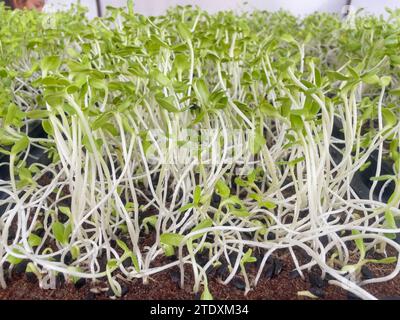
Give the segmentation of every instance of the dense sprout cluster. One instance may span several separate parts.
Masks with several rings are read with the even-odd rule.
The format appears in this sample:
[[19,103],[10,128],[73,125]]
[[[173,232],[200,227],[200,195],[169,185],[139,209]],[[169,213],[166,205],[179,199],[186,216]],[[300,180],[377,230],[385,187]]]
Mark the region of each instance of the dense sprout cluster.
[[[400,13],[393,10],[388,18],[350,16],[343,20],[338,16],[320,13],[299,19],[285,12],[256,12],[239,15],[227,11],[212,15],[197,9],[177,7],[163,16],[147,17],[135,14],[129,1],[127,10],[110,8],[106,16],[87,21],[81,7],[62,13],[11,12],[0,6],[0,136],[1,168],[10,178],[0,180],[0,204],[4,212],[0,218],[0,285],[5,288],[9,271],[24,261],[29,261],[25,269],[36,275],[42,288],[55,288],[57,274],[63,273],[72,283],[81,278],[96,281],[105,277],[116,296],[121,296],[121,279],[141,278],[146,282],[154,274],[179,265],[182,285],[187,264],[193,273],[195,292],[201,291],[204,300],[212,297],[207,284],[207,272],[225,261],[229,262],[229,275],[222,280],[227,285],[237,273],[243,275],[247,291],[256,286],[268,258],[283,249],[289,252],[300,275],[316,265],[335,284],[365,299],[375,298],[361,286],[392,279],[399,271],[396,219],[399,215],[400,194],[399,119]],[[360,280],[360,268],[367,263],[392,263],[394,272],[380,278]],[[352,182],[354,175],[373,170],[371,188],[363,196]],[[31,150],[41,150],[50,161],[37,161]],[[245,266],[257,262],[257,275],[249,277]],[[386,258],[372,258],[374,252],[381,252]],[[209,258],[205,263],[197,261],[200,254]],[[382,172],[384,163],[391,169],[389,174]],[[378,164],[371,170],[371,156]],[[45,135],[34,135],[42,129]],[[306,262],[298,256],[309,256]]]

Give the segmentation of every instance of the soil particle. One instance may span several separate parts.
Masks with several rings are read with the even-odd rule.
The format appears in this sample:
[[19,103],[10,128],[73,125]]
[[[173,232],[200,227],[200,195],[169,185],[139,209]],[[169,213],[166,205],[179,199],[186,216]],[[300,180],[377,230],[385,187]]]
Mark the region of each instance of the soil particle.
[[271,279],[273,276],[275,271],[275,267],[274,262],[267,262],[267,263],[264,268],[265,268],[265,272],[264,274],[266,279]]
[[210,203],[212,207],[217,208],[219,207],[221,201],[221,197],[218,194],[214,193],[213,193],[211,201],[211,203]]
[[283,264],[281,260],[277,259],[274,259],[274,271],[273,276],[277,276],[281,273],[283,268]]
[[96,294],[92,292],[90,292],[86,294],[85,299],[86,300],[96,300]]
[[58,273],[56,276],[56,286],[57,288],[61,288],[65,283],[65,278],[63,274],[62,273]]
[[122,285],[121,288],[121,295],[122,297],[126,296],[129,292],[129,290],[128,286]]
[[10,229],[9,228],[8,237],[8,241],[13,241],[15,238],[16,234],[14,230]]
[[111,238],[110,242],[109,242],[111,247],[114,248],[115,248],[117,244],[116,240],[112,239]]
[[109,297],[114,297],[115,295],[114,291],[113,291],[110,287],[106,293],[106,296]]
[[106,250],[104,249],[103,249],[99,259],[98,260],[100,271],[100,272],[104,272],[106,270],[107,260]]
[[240,278],[239,277],[235,277],[232,281],[233,286],[237,289],[243,291],[245,290],[246,286],[245,282]]
[[300,277],[300,275],[298,271],[296,270],[292,270],[294,271],[289,272],[289,278],[292,279],[296,279]]
[[347,295],[347,299],[350,300],[361,300],[358,296],[350,292],[348,292]]
[[206,264],[209,260],[209,258],[207,254],[198,254],[197,257],[196,261],[199,265],[203,267],[203,266],[207,265]]
[[234,252],[230,254],[229,257],[229,258],[231,265],[234,265],[235,264],[238,257],[238,254],[235,252]]
[[267,235],[267,240],[268,240],[272,241],[276,239],[276,237],[275,233],[271,232],[270,231]]
[[179,284],[180,282],[181,276],[180,278],[180,273],[177,271],[172,271],[170,274],[170,275],[172,282],[177,283],[175,284]]
[[15,265],[14,269],[14,273],[17,275],[21,275],[21,274],[25,273],[27,265],[28,265],[29,262],[30,261],[25,259],[25,260],[22,261],[16,265]]
[[122,263],[125,268],[131,267],[133,264],[132,265],[132,260],[128,258],[129,259],[125,259]]
[[66,223],[69,219],[69,217],[65,214],[61,212],[59,212],[58,215],[58,220],[62,223]]
[[36,275],[32,272],[28,272],[24,275],[26,275],[26,278],[28,282],[33,283],[37,283],[37,279]]
[[33,233],[42,238],[43,237],[45,233],[45,229],[44,228],[40,228],[36,230],[33,232]]
[[207,268],[206,273],[208,276],[212,276],[216,274],[217,268],[213,266],[211,266]]
[[386,296],[388,297],[384,297],[380,300],[400,300],[400,296]]
[[364,265],[365,266],[362,266],[361,270],[362,278],[365,280],[371,279],[376,277],[375,276],[374,274],[368,267]]
[[64,258],[64,262],[66,265],[70,265],[73,261],[73,258],[71,252],[69,252],[65,254]]
[[313,272],[309,274],[309,281],[312,286],[318,288],[322,288],[326,285],[325,284],[323,280],[320,275],[314,272]]
[[216,272],[217,276],[220,278],[226,278],[228,275],[228,267],[227,263],[222,263],[218,268]]
[[319,237],[319,239],[325,248],[326,245],[327,247],[327,245],[329,241],[328,236],[326,235]]
[[86,284],[86,280],[85,278],[81,278],[77,280],[74,284],[74,285],[76,289],[80,289]]
[[313,287],[308,290],[314,295],[320,298],[324,298],[325,297],[325,293],[323,289],[317,287]]

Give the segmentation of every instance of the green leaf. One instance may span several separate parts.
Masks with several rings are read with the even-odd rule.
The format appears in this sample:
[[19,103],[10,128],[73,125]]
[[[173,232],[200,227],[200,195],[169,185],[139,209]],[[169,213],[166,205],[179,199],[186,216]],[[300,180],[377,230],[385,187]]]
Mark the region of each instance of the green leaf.
[[[392,211],[390,210],[386,210],[385,213],[385,220],[387,228],[392,229],[396,229],[397,227],[395,219]],[[396,238],[396,234],[392,233],[394,234],[386,234],[384,235],[390,239],[394,239]]]
[[276,118],[280,116],[280,115],[279,111],[275,109],[273,105],[265,101],[263,101],[260,105],[259,107],[261,112],[267,116],[272,118]]
[[104,125],[108,123],[109,119],[112,118],[113,114],[110,112],[106,112],[97,117],[95,121],[91,124],[92,130],[96,130],[103,127]]
[[379,77],[375,74],[367,74],[361,77],[362,81],[368,84],[374,85],[372,84],[378,84],[380,81]]
[[396,34],[391,34],[391,35],[386,38],[385,38],[384,42],[385,46],[389,47],[393,47],[398,45],[399,42],[398,37]]
[[238,177],[237,176],[234,180],[234,181],[236,184],[237,185],[241,187],[247,187],[249,186],[249,182],[248,181],[244,181],[244,180]]
[[57,71],[57,70],[61,64],[61,61],[59,57],[57,56],[49,56],[44,58],[43,58],[40,65],[41,65],[42,73],[43,74],[42,77],[46,77],[49,71]]
[[389,76],[383,76],[382,78],[381,76],[380,82],[382,87],[385,87],[389,85],[391,81],[391,77]]
[[339,72],[335,71],[327,71],[327,75],[330,80],[333,81],[339,80],[341,81],[345,81],[350,79],[350,78],[346,76]]
[[58,242],[63,243],[64,243],[64,236],[65,228],[63,224],[57,221],[52,224],[52,231],[53,235]]
[[281,40],[286,41],[284,42],[294,43],[296,42],[292,35],[285,33],[287,34],[283,34],[280,36]]
[[393,139],[390,144],[389,151],[390,149],[390,155],[393,160],[396,161],[400,158],[400,154],[398,150],[399,150],[399,139]]
[[184,237],[183,235],[172,233],[165,233],[160,235],[160,242],[163,244],[173,246],[179,246]]
[[175,251],[174,252],[174,247],[172,245],[162,244],[161,245],[163,250],[166,257],[168,257],[173,256]]
[[[212,219],[205,219],[192,229],[191,232],[194,232],[203,229],[211,227],[213,224],[213,223]],[[205,234],[203,233],[204,234],[199,234],[191,237],[190,239],[193,240],[195,240],[202,237]]]
[[393,89],[389,91],[389,94],[397,96],[400,96],[400,88],[395,88],[397,89]]
[[64,244],[68,243],[69,236],[71,235],[72,231],[72,225],[71,223],[67,223],[65,227],[64,232],[63,239],[64,237]]
[[143,224],[145,225],[149,225],[148,224],[154,227],[155,227],[158,219],[158,215],[152,215],[152,216],[144,218],[143,220]]
[[159,94],[154,97],[160,106],[161,107],[168,111],[168,112],[177,113],[180,111],[175,107],[173,98],[171,97],[165,97],[161,94]]
[[11,150],[11,154],[16,155],[25,150],[29,145],[29,139],[27,136],[23,136],[15,143]]
[[371,181],[380,181],[393,180],[395,177],[392,175],[384,175],[380,176],[375,176],[370,178]]
[[178,211],[181,213],[185,212],[190,209],[194,207],[194,204],[192,203],[188,203],[190,204],[187,204],[181,207]]
[[50,121],[48,120],[43,120],[42,122],[42,126],[44,130],[49,136],[53,136],[54,133],[53,128]]
[[75,260],[80,256],[80,248],[77,246],[72,246],[70,251],[71,253],[72,258]]
[[366,170],[371,164],[371,162],[369,161],[365,163],[360,167],[359,171],[362,172]]
[[[357,247],[360,253],[360,260],[363,260],[365,258],[366,252],[366,248],[364,242],[362,238],[359,238],[354,240]],[[352,234],[355,235],[360,235],[361,233],[357,230],[352,230]]]
[[220,180],[216,183],[216,190],[219,195],[223,198],[228,198],[230,195],[230,188],[226,185],[224,181]]
[[181,22],[179,22],[177,26],[177,28],[178,32],[182,39],[186,41],[190,41],[192,36],[191,32],[185,24]]
[[300,132],[302,131],[304,127],[304,123],[302,117],[299,115],[291,114],[290,116],[290,120],[292,128],[293,129],[298,132]]
[[[12,255],[13,254],[8,254],[7,259],[8,262],[13,265],[16,265],[23,261],[23,259],[22,258],[18,258]],[[17,254],[21,254],[21,252],[17,249],[12,249],[12,253],[13,252]]]
[[321,73],[319,69],[317,68],[315,68],[314,71],[314,78],[315,84],[317,87],[321,87],[322,81]]
[[155,80],[160,84],[165,87],[169,86],[171,82],[171,80],[165,75],[161,72],[159,70],[155,69],[150,72],[150,78]]
[[357,71],[353,68],[349,66],[348,65],[347,69],[352,77],[356,80],[358,80],[360,77]]
[[204,104],[205,104],[208,102],[210,95],[208,88],[204,80],[202,79],[197,79],[194,84],[194,86],[195,90],[198,95],[200,101]]
[[258,260],[254,257],[252,257],[252,249],[248,249],[248,250],[243,256],[241,260],[241,264],[243,265],[247,263],[257,262],[256,261]]
[[365,259],[366,263],[386,264],[392,264],[396,262],[397,262],[397,257],[391,256],[393,257],[388,257],[381,259]]
[[257,128],[254,134],[252,141],[250,145],[250,149],[252,153],[253,154],[257,154],[261,151],[262,147],[266,145],[266,140],[258,128]]
[[125,243],[121,240],[117,239],[116,241],[118,246],[125,252],[129,252],[131,251]]
[[270,210],[272,210],[276,208],[277,206],[276,204],[270,201],[260,201],[259,204],[260,207],[264,207]]
[[59,211],[64,214],[68,216],[70,219],[72,215],[70,208],[68,207],[61,206],[57,208],[59,209]]
[[127,1],[128,13],[131,15],[135,14],[134,13],[134,4],[133,0],[129,0]]
[[33,110],[26,112],[26,114],[27,118],[32,119],[43,119],[48,117],[49,115],[49,111],[45,110]]
[[211,294],[208,288],[206,287],[203,292],[200,298],[202,300],[213,300],[213,296]]
[[113,272],[116,268],[117,270],[118,265],[118,261],[116,259],[112,259],[108,261],[106,265],[106,268],[109,273]]
[[195,188],[193,195],[193,203],[196,205],[198,205],[200,201],[201,195],[201,187],[197,185]]
[[38,270],[35,265],[31,262],[29,262],[26,267],[26,272],[29,273],[34,273],[36,275],[39,273]]
[[28,240],[28,244],[32,247],[36,247],[40,245],[42,241],[42,238],[37,235],[32,233],[32,234],[29,235]]
[[7,109],[7,114],[5,119],[4,120],[4,125],[6,126],[12,124],[14,120],[16,117],[18,111],[18,107],[14,104],[13,103],[9,105]]
[[188,59],[188,57],[182,54],[177,54],[175,57],[173,65],[174,65],[174,68],[180,72],[182,72],[190,68],[190,62]]
[[391,128],[395,126],[397,122],[397,118],[395,114],[389,109],[385,108],[383,109],[382,110],[382,114],[385,124],[385,126]]

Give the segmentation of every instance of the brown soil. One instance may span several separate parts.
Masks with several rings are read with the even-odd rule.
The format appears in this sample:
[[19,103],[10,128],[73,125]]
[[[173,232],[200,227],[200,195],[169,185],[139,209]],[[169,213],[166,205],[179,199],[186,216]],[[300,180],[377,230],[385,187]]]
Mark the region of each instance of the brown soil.
[[[283,264],[283,268],[280,274],[271,278],[262,276],[256,288],[253,288],[246,296],[242,287],[243,282],[239,276],[228,285],[223,285],[220,278],[215,272],[209,276],[209,287],[214,299],[225,300],[300,300],[309,298],[298,296],[297,292],[317,288],[309,278],[311,273],[306,275],[306,280],[293,276],[293,263],[288,255],[282,255],[278,258]],[[0,289],[0,300],[99,300],[110,299],[106,282],[88,283],[79,289],[75,288],[73,284],[67,283],[57,290],[43,290],[39,288],[38,283],[32,283],[24,276],[12,276],[6,289]],[[187,267],[185,275],[186,284],[182,290],[179,286],[179,272],[177,268],[152,276],[147,285],[143,284],[142,280],[136,279],[128,283],[120,281],[121,285],[126,286],[127,292],[121,299],[126,300],[188,300],[199,299],[199,294],[193,293],[191,268]],[[379,299],[400,299],[400,275],[388,282],[364,286],[368,291]],[[325,279],[323,285],[319,290],[324,294],[320,299],[331,300],[343,300],[356,298],[337,286],[329,285]],[[375,277],[386,275],[392,270],[393,266],[381,265],[370,265],[369,268]],[[95,288],[102,288],[105,290],[95,294],[90,292]],[[255,268],[249,270],[250,279],[254,278]],[[312,274],[318,274],[313,268]]]
[[[305,274],[305,280],[293,273],[294,265],[290,255],[286,252],[278,252],[274,258],[282,263],[282,271],[272,277],[266,275],[269,267],[265,267],[257,286],[252,288],[248,294],[244,295],[244,283],[242,275],[237,276],[227,285],[222,284],[221,273],[216,269],[208,275],[209,289],[214,298],[218,300],[302,300],[311,298],[299,296],[297,292],[309,290],[316,295],[320,295],[319,299],[330,300],[338,300],[355,299],[356,297],[337,286],[330,285],[327,280],[323,280],[319,277],[320,273],[316,268]],[[18,275],[14,271],[8,279],[6,289],[0,289],[0,300],[98,300],[113,299],[106,280],[93,282],[89,281],[78,289],[71,283],[67,282],[54,290],[44,290],[39,287],[37,280],[33,281],[23,274]],[[179,282],[180,275],[177,267],[152,276],[149,280],[148,284],[144,284],[142,279],[136,279],[129,282],[119,279],[120,284],[124,287],[126,292],[121,299],[126,300],[188,300],[199,299],[199,294],[193,293],[193,277],[191,267],[187,266],[185,270],[185,287],[180,289]],[[364,288],[379,299],[400,299],[400,275],[391,280],[383,283],[366,285]],[[368,271],[375,277],[388,275],[393,269],[393,265],[368,265]],[[151,234],[141,240],[140,247],[154,243],[154,239]],[[255,277],[257,269],[255,264],[248,269],[250,283]],[[158,266],[171,261],[164,257],[155,261],[151,266]],[[308,258],[296,252],[297,257],[304,263]],[[41,183],[47,184],[50,177],[42,177]],[[316,277],[320,282],[318,286],[312,279]],[[226,272],[222,278],[226,279]],[[393,251],[393,256],[397,252]],[[380,258],[371,256],[370,258]]]

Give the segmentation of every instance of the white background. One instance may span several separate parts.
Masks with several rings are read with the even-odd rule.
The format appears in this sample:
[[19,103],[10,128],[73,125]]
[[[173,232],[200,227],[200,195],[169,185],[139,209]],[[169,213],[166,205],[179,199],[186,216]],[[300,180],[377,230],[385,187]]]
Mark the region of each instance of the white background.
[[[219,10],[223,10],[232,9],[238,11],[257,9],[264,9],[272,11],[282,8],[291,11],[292,13],[301,15],[317,11],[327,11],[340,13],[346,2],[345,0],[247,0],[248,5],[244,5],[245,0],[151,0],[135,0],[135,10],[139,13],[147,15],[155,15],[164,13],[169,6],[173,6],[179,4],[183,5],[190,4],[197,5],[210,12],[215,12]],[[400,8],[400,0],[353,0],[352,3],[355,7],[363,7],[369,12],[379,14],[384,13],[384,7],[387,6],[393,8]],[[68,7],[71,3],[78,2],[75,0],[47,0],[46,11],[53,11]],[[96,4],[95,0],[81,0],[81,3],[89,8],[89,17],[93,17],[97,15]],[[127,0],[101,0],[104,13],[106,5],[119,6],[125,6]]]

